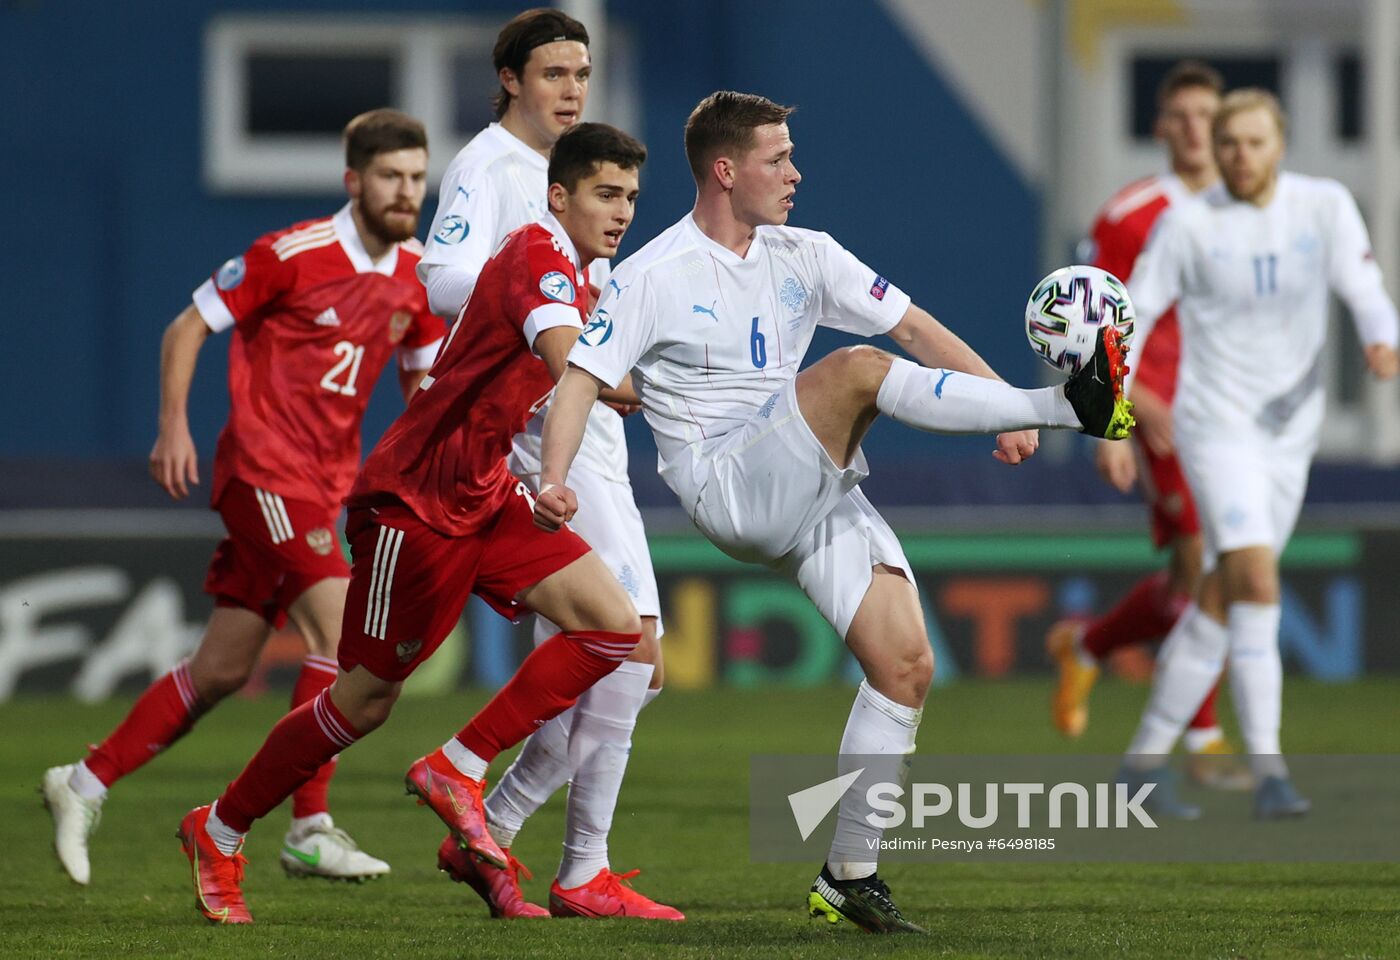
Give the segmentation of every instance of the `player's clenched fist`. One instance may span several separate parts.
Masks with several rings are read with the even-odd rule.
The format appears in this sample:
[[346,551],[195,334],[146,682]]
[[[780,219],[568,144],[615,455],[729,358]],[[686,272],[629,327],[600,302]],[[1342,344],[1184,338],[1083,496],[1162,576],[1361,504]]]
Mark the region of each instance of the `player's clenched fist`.
[[545,484],[541,489],[535,500],[534,511],[534,522],[538,527],[551,532],[558,530],[562,525],[572,519],[577,511],[577,499],[575,493],[565,485]]

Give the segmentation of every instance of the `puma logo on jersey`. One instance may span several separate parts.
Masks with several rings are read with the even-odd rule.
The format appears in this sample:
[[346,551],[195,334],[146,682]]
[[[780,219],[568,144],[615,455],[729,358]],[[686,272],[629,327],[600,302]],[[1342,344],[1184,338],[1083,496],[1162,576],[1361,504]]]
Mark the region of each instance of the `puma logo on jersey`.
[[714,309],[718,300],[714,300],[709,308],[704,307],[698,304],[693,304],[692,309],[692,314],[698,314],[709,315],[716,323],[720,322]]
[[619,298],[620,298],[625,290],[631,286],[631,284],[624,286],[620,286],[615,279],[610,278],[608,284],[616,293]]
[[315,324],[321,326],[341,326],[341,321],[334,307],[329,307],[314,319]]

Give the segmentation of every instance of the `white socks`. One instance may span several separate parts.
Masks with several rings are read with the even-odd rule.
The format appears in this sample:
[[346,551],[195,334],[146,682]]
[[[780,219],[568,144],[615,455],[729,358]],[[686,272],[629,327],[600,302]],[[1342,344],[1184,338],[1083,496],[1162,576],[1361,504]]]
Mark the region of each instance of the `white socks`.
[[[916,736],[923,709],[899,704],[873,689],[866,680],[861,681],[841,742],[839,771],[843,774],[867,765],[871,755],[907,755],[914,753]],[[836,880],[856,880],[876,873],[878,857],[877,845],[884,831],[865,822],[864,815],[869,812],[865,800],[865,777],[891,774],[903,779],[908,767],[901,761],[897,771],[883,767],[878,771],[871,771],[856,780],[843,796],[838,809],[837,830],[828,859],[828,867]],[[869,860],[855,861],[852,852],[869,850]]]
[[1230,606],[1228,628],[1230,641],[1229,674],[1233,701],[1252,768],[1257,777],[1275,776],[1287,777],[1287,769],[1281,757],[1280,735],[1282,690],[1282,666],[1278,643],[1278,634],[1281,615],[1281,605],[1237,602]]
[[[584,693],[575,705],[535,731],[485,802],[489,829],[494,839],[504,848],[513,844],[526,819],[572,778],[568,802],[564,863],[561,867],[561,885],[567,888],[586,883],[607,864],[607,833],[612,821],[638,712],[661,691],[649,689],[653,665],[627,661]],[[567,882],[587,870],[589,874],[572,883]]]
[[1081,424],[1060,387],[1027,390],[1013,387],[1000,381],[938,368],[928,368],[902,358],[895,358],[877,394],[877,407],[882,413],[903,424],[923,431],[948,434],[991,434],[1035,428],[1079,428]]
[[1143,770],[1162,765],[1191,718],[1216,682],[1223,666],[1230,640],[1225,627],[1208,616],[1192,602],[1178,620],[1160,650],[1149,701],[1128,750],[1127,764]]
[[568,748],[569,763],[574,772],[568,795],[563,857],[558,874],[559,885],[567,890],[586,884],[601,870],[608,867],[608,837],[631,747],[631,736],[654,670],[651,664],[628,661],[597,682],[580,698]]
[[218,816],[217,807],[217,800],[211,808],[205,827],[207,834],[221,852],[227,856],[231,856],[237,852],[242,843],[244,835],[227,826]]
[[463,744],[454,736],[441,747],[444,756],[460,774],[468,778],[479,781],[483,779],[489,766],[489,762],[477,755]]
[[85,761],[79,761],[74,767],[68,782],[69,787],[75,791],[79,797],[86,801],[101,801],[105,799],[108,789],[88,768]]

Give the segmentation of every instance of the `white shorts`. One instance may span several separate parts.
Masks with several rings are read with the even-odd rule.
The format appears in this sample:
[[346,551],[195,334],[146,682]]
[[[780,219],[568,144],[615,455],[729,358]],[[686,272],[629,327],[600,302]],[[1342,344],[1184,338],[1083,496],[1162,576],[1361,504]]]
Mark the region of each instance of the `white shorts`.
[[1203,534],[1206,568],[1213,569],[1220,554],[1249,547],[1268,546],[1279,556],[1295,529],[1305,493],[1315,443],[1306,439],[1247,437],[1194,438],[1178,433],[1179,458],[1196,502]]
[[[638,510],[630,483],[606,479],[592,471],[575,466],[569,473],[568,485],[576,493],[579,508],[570,525],[594,550],[626,590],[640,617],[657,617],[657,638],[663,634],[658,588],[641,516]],[[526,475],[520,477],[533,491],[538,491],[539,475]],[[551,629],[542,639],[546,639],[559,631]],[[537,626],[536,641],[541,640]]]
[[798,411],[795,381],[790,381],[743,426],[726,435],[724,442],[706,450],[707,472],[696,503],[684,504],[703,533],[725,552],[740,560],[761,563],[792,576],[843,638],[871,583],[873,566],[883,564],[902,570],[912,585],[915,579],[894,532],[856,486],[868,473],[865,457],[859,449],[848,468],[836,466]]

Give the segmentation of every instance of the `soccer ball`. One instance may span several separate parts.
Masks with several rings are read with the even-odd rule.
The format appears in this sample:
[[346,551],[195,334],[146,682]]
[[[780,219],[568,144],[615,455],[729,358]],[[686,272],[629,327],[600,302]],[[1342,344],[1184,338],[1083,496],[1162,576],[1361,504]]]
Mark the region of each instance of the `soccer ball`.
[[1117,328],[1125,345],[1130,341],[1134,330],[1135,312],[1124,284],[1110,273],[1089,265],[1074,265],[1057,269],[1037,284],[1025,307],[1025,331],[1032,349],[1047,363],[1059,370],[1074,373],[1093,355],[1099,328],[1107,322]]

